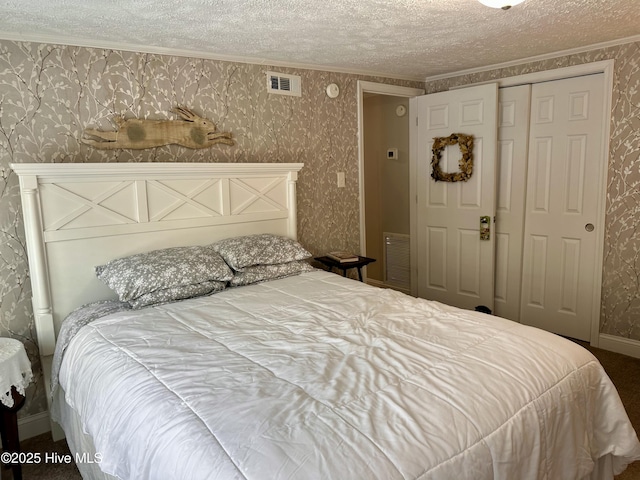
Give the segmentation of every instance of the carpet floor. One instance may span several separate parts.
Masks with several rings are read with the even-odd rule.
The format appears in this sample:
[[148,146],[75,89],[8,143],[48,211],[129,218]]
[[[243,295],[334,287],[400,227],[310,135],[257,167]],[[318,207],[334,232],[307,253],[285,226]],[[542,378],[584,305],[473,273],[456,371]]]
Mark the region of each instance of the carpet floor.
[[[640,432],[640,380],[640,359],[638,359],[590,347],[586,342],[578,342],[584,347],[590,350],[599,360],[616,387],[629,416],[637,432]],[[56,463],[40,464],[32,465],[23,465],[22,474],[24,480],[81,480],[81,475],[74,464]],[[53,442],[50,434],[46,433],[23,441],[20,446],[23,452],[38,452],[42,455],[56,453],[60,455],[71,454],[65,440]],[[615,480],[640,480],[640,461],[632,464],[621,474]],[[12,478],[11,470],[2,469],[1,480],[8,480]]]

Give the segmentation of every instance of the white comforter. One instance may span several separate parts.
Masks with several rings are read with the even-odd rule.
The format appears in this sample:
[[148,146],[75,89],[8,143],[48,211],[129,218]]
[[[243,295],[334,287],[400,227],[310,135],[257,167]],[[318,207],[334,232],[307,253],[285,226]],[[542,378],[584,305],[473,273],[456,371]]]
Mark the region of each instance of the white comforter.
[[604,457],[616,473],[640,455],[640,446],[617,393],[595,357],[579,346],[557,336],[503,319],[420,300],[318,271],[177,303],[111,315],[84,327],[69,344],[59,375],[69,405],[78,412],[102,459],[101,469],[123,479],[446,479],[563,480],[588,478],[597,460]]

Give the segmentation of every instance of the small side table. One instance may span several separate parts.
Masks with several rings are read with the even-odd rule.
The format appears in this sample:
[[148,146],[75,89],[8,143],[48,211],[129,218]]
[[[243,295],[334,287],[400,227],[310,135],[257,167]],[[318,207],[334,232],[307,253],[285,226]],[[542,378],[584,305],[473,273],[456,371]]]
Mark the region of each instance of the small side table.
[[[14,453],[20,452],[17,418],[17,412],[23,406],[25,399],[25,389],[32,380],[33,376],[30,363],[23,344],[18,340],[10,338],[0,338],[0,431],[3,451]],[[5,468],[12,468],[14,480],[22,480],[21,463],[4,464]]]
[[362,282],[363,281],[361,269],[364,266],[368,264],[376,261],[375,259],[361,256],[358,256],[358,261],[346,262],[340,262],[330,257],[326,256],[321,256],[313,258],[317,261],[329,267],[329,270],[336,268],[343,271],[343,276],[347,277],[346,276],[347,270],[353,268],[357,268],[359,280]]

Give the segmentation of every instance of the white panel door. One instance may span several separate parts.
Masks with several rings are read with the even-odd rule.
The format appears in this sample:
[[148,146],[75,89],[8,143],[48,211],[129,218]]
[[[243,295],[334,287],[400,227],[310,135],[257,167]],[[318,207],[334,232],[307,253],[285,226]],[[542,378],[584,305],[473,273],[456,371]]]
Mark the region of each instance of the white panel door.
[[[493,310],[494,260],[494,236],[492,231],[489,240],[480,240],[480,216],[489,216],[492,224],[495,213],[495,198],[497,127],[497,83],[418,97],[412,103],[412,108],[417,108],[417,142],[416,193],[417,199],[416,216],[417,290],[418,296],[469,309],[483,304]],[[437,182],[431,178],[431,164],[433,137],[449,137],[453,132],[474,136],[474,164],[472,177],[466,182]],[[440,164],[444,172],[458,172],[461,155],[459,146],[446,146]]]
[[524,229],[524,220],[527,174],[527,163],[529,128],[531,84],[499,89],[498,124],[498,162],[496,220],[495,224],[496,238],[495,295],[494,314],[518,322],[520,313],[520,297],[522,270],[522,256]]
[[594,291],[594,276],[599,275],[601,266],[594,262],[598,234],[593,227],[597,224],[601,176],[603,117],[603,74],[543,83],[533,85],[532,92],[523,267],[521,322],[563,335],[589,341],[592,320],[592,299]]

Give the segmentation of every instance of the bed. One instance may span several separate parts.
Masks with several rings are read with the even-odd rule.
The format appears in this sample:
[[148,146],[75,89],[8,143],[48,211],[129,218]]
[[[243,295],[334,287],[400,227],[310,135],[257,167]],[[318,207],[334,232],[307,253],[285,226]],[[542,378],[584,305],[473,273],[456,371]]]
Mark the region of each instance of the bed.
[[[51,165],[12,165],[20,177],[38,340],[48,382],[54,369],[52,413],[62,426],[84,478],[357,479],[610,479],[640,457],[640,445],[615,389],[596,359],[579,345],[549,333],[486,314],[463,310],[378,288],[310,267],[245,282],[248,265],[237,266],[220,245],[263,236],[296,243],[296,180],[301,164],[55,164]],[[108,266],[123,258],[143,258],[149,252],[184,248],[201,254],[200,247],[211,246],[231,267],[230,285],[214,293],[132,309],[93,272],[96,266]],[[84,317],[70,337],[61,323],[88,309],[102,312]],[[59,362],[53,362],[57,334]]]

